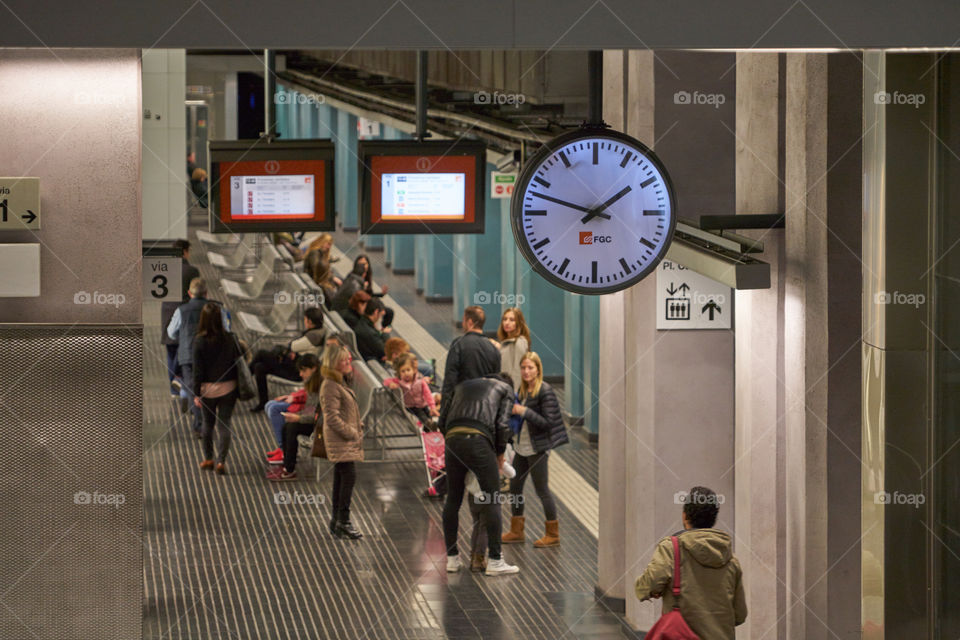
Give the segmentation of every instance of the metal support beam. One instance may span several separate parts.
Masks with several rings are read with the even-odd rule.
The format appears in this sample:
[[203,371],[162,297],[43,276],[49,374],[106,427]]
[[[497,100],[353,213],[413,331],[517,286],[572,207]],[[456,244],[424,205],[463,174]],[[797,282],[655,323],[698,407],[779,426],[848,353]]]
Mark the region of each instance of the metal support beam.
[[276,73],[276,55],[275,51],[267,49],[264,52],[264,130],[262,137],[272,138],[277,135],[276,90],[277,90]]
[[428,106],[427,102],[428,84],[428,56],[426,51],[421,50],[417,52],[417,72],[415,88],[416,116],[416,137],[418,141],[422,141],[430,135],[427,126],[427,112]]

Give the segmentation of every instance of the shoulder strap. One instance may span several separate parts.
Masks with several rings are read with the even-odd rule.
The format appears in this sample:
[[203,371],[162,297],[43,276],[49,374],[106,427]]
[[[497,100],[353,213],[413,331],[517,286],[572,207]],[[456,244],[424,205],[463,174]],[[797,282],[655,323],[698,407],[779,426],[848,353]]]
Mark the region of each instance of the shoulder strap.
[[673,544],[674,560],[673,587],[674,605],[675,610],[679,608],[679,600],[681,589],[680,551],[679,546],[679,541],[677,536],[671,536],[672,546]]

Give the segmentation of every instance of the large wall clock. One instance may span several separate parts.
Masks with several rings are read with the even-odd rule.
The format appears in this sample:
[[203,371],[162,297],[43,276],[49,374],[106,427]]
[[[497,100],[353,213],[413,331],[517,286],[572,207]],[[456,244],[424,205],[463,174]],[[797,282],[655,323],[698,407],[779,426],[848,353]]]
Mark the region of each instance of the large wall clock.
[[511,202],[512,227],[517,245],[535,270],[549,281],[566,290],[584,294],[605,294],[628,288],[653,271],[664,256],[672,239],[676,223],[676,201],[668,173],[654,153],[639,141],[625,134],[602,128],[585,127],[557,137],[541,147],[522,168]]

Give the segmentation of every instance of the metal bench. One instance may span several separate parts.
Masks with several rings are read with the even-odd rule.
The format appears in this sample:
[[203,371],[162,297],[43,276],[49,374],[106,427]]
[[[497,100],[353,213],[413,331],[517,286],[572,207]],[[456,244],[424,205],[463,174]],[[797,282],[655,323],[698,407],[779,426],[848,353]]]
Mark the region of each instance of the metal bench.
[[335,311],[325,311],[326,318],[324,323],[329,322],[332,329],[344,339],[351,351],[355,356],[359,356],[357,341],[355,334],[339,313]]
[[229,245],[234,246],[244,241],[248,234],[218,233],[213,233],[203,230],[196,230],[196,238],[204,245],[221,247]]
[[238,298],[250,300],[258,298],[262,293],[267,283],[278,274],[276,266],[282,263],[282,259],[276,248],[271,245],[266,245],[263,250],[263,254],[259,260],[257,266],[249,280],[243,281],[232,280],[224,278],[220,280],[221,287],[228,296]]
[[284,272],[280,277],[281,285],[287,295],[281,296],[277,295],[273,306],[268,316],[264,317],[245,311],[238,311],[237,316],[245,328],[257,334],[276,335],[282,335],[288,332],[287,328],[292,318],[299,320],[296,316],[300,309],[299,295],[303,290],[303,281],[292,272]]

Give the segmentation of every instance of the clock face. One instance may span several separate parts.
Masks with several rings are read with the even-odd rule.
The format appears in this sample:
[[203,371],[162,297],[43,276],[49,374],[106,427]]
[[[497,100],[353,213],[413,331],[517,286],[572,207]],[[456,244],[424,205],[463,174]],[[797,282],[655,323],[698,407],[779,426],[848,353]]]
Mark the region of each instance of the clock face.
[[614,292],[631,286],[649,274],[664,256],[672,238],[676,223],[674,194],[668,174],[653,152],[637,140],[617,132],[599,129],[584,129],[562,135],[543,146],[524,167],[513,195],[511,212],[514,235],[520,250],[536,271],[558,286],[577,293],[598,294]]

